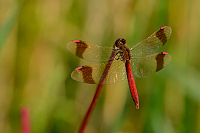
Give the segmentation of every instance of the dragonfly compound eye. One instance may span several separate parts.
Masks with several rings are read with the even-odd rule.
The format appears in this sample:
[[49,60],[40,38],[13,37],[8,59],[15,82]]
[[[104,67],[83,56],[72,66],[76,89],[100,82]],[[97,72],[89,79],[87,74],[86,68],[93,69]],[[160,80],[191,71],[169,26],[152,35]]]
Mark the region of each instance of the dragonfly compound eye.
[[125,45],[126,44],[126,40],[122,38],[120,38],[116,40],[114,45],[117,47],[119,47],[121,45]]

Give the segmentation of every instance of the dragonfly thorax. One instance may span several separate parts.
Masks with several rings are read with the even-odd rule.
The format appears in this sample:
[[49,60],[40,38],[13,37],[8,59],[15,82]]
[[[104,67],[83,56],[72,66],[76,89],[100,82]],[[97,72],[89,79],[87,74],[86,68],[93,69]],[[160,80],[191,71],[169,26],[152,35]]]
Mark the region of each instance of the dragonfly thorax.
[[120,38],[116,40],[114,45],[113,48],[116,52],[115,57],[116,60],[120,60],[119,59],[122,61],[132,60],[131,59],[130,51],[128,47],[126,47],[126,40],[122,38]]

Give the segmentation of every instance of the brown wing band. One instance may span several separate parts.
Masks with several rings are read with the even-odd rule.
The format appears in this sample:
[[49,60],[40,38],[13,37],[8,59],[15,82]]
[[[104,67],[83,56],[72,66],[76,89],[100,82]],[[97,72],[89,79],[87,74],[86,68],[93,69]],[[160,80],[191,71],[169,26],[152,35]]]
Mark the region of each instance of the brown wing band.
[[159,53],[156,57],[157,65],[156,72],[160,70],[164,67],[164,59],[165,53],[164,55],[162,51],[161,53]]
[[167,41],[167,39],[164,31],[165,29],[166,28],[161,28],[156,34],[156,36],[160,39],[163,44],[164,45]]
[[95,83],[94,79],[93,81],[92,72],[92,68],[89,66],[83,66],[81,67],[83,68],[79,69],[82,73],[85,84],[86,83],[96,84]]
[[76,56],[77,56],[83,59],[83,54],[88,47],[88,45],[83,41],[78,41],[76,42],[77,46],[76,51]]

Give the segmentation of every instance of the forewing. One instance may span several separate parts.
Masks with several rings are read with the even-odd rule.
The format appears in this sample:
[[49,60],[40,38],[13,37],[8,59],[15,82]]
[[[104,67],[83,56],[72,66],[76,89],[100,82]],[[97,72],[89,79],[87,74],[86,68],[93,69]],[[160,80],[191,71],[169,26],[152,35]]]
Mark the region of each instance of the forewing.
[[[75,80],[81,82],[92,84],[98,84],[107,64],[108,63],[98,63],[100,64],[95,64],[83,66],[77,68],[72,72],[71,77]],[[122,81],[123,80],[126,78],[126,74],[125,65],[123,61],[117,61],[115,60],[112,64],[106,77],[104,84],[111,84]]]
[[160,70],[168,64],[171,60],[171,55],[166,52],[159,52],[161,53],[156,53],[149,55],[144,56],[136,58],[134,58],[132,59],[133,63],[132,67],[133,75],[140,78],[145,78]]
[[112,52],[112,47],[101,46],[90,44],[80,40],[74,40],[69,42],[68,42],[66,46],[69,51],[75,55],[83,59],[90,61],[108,61]]
[[130,50],[131,50],[131,54],[134,58],[136,56],[147,55],[152,54],[158,51],[167,41],[170,38],[172,31],[171,27],[167,26],[163,26],[165,27],[162,27],[158,30],[154,32],[154,33],[144,40],[140,42],[133,46]]

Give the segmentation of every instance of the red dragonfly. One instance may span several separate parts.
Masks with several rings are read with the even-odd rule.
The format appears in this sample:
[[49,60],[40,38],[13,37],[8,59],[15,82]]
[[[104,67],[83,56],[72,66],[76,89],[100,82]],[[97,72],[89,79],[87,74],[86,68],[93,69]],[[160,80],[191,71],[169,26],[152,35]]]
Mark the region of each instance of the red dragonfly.
[[[167,41],[172,33],[172,29],[168,26],[164,26],[156,31],[146,39],[138,43],[129,49],[126,45],[126,40],[122,38],[117,39],[112,47],[101,46],[90,44],[80,40],[76,40],[70,41],[67,45],[68,50],[80,58],[90,61],[102,61],[102,63],[95,64],[83,66],[77,68],[72,72],[71,77],[75,80],[86,83],[93,84],[98,84],[97,90],[102,87],[103,84],[112,84],[121,81],[125,80],[127,74],[127,76],[130,90],[132,97],[137,109],[139,108],[139,102],[138,95],[133,75],[140,78],[145,78],[160,70],[168,64],[171,60],[171,56],[166,52],[162,52],[156,53]],[[98,93],[100,92],[95,92]],[[95,100],[95,95],[94,98]]]

